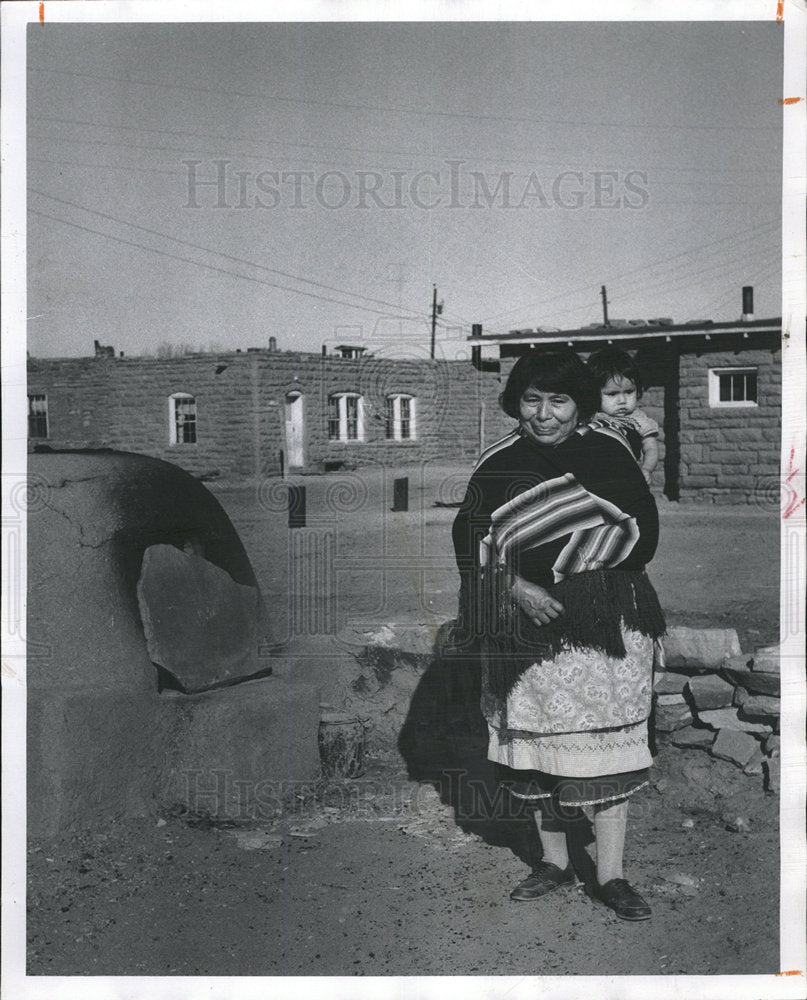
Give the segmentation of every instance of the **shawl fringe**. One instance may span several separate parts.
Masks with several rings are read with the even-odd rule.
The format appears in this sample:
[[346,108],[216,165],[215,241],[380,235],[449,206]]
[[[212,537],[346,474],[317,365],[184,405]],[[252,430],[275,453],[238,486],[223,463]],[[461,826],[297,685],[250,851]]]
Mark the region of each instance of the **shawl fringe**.
[[491,692],[499,698],[506,698],[531,664],[555,658],[562,651],[577,648],[595,649],[615,659],[626,655],[621,628],[638,632],[655,640],[664,635],[667,626],[656,593],[644,570],[598,570],[575,574],[548,588],[549,593],[564,606],[564,613],[544,626],[536,626],[514,602],[510,594],[506,573],[494,570],[484,573],[479,595],[481,599],[475,611],[488,621],[477,619],[478,635],[485,636],[488,653],[488,681]]

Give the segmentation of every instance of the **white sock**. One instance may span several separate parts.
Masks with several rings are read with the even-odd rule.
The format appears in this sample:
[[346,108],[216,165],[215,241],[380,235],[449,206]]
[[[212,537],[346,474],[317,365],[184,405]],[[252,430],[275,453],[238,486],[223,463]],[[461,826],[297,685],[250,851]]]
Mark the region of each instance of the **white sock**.
[[568,867],[569,858],[565,831],[548,831],[543,829],[541,809],[536,809],[535,814],[535,819],[538,830],[543,852],[543,860],[551,863],[564,870]]
[[594,825],[596,842],[596,862],[598,883],[602,886],[613,878],[623,878],[623,856],[625,835],[627,822],[628,804],[627,798],[612,805],[603,804],[595,807]]

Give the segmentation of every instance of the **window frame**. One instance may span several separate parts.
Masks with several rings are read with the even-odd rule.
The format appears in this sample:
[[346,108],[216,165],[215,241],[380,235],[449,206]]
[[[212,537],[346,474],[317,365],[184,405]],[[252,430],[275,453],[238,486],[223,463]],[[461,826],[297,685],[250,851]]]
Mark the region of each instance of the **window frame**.
[[[28,405],[28,410],[27,435],[29,440],[47,440],[50,436],[50,431],[47,393],[27,393]],[[44,434],[31,434],[32,419],[44,419]],[[44,402],[44,407],[42,411],[36,412],[32,410],[32,404],[35,400]]]
[[[348,391],[341,391],[328,394],[327,431],[329,444],[363,444],[365,440],[364,397],[356,392]],[[355,417],[349,413],[349,400],[355,401]],[[355,425],[355,436],[350,436],[351,425]],[[333,434],[335,424],[337,435]],[[334,417],[334,403],[336,412]]]
[[[195,446],[198,442],[198,414],[197,397],[192,394],[184,392],[176,392],[169,395],[169,447],[180,447]],[[179,434],[179,426],[177,404],[191,402],[193,406],[193,441],[181,440]]]
[[[387,440],[392,441],[409,442],[417,440],[417,414],[416,397],[409,393],[391,393],[386,396],[385,428]],[[403,402],[408,403],[409,416],[403,417]],[[408,431],[404,434],[405,425]]]
[[[737,365],[708,369],[708,397],[709,407],[718,409],[755,408],[759,407],[759,366],[747,365]],[[734,375],[753,375],[755,379],[755,389],[756,399],[720,400],[721,376],[732,376]]]

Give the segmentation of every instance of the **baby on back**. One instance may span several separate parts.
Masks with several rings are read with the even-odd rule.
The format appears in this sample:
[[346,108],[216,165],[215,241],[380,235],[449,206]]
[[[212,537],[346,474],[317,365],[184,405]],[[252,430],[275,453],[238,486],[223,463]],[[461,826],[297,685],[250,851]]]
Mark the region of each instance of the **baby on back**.
[[600,389],[600,409],[589,425],[615,428],[624,435],[648,483],[658,462],[658,424],[637,406],[642,393],[642,385],[639,369],[632,357],[626,352],[617,348],[606,348],[592,354],[588,359],[587,368],[596,381]]

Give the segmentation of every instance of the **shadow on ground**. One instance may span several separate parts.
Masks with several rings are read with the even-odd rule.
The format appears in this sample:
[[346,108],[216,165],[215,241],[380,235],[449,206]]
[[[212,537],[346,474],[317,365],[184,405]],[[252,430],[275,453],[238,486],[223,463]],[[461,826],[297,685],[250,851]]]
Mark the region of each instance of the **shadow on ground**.
[[[508,794],[498,783],[494,764],[487,759],[488,733],[487,724],[480,711],[481,669],[479,658],[471,647],[458,645],[455,622],[447,622],[439,631],[435,641],[433,658],[417,685],[398,739],[398,749],[405,763],[409,779],[436,788],[442,803],[453,808],[456,825],[464,832],[475,834],[489,845],[509,849],[531,869],[542,856],[531,808]],[[588,886],[593,878],[593,865],[585,848],[593,839],[590,821],[582,816],[575,828],[571,850],[577,874]]]

